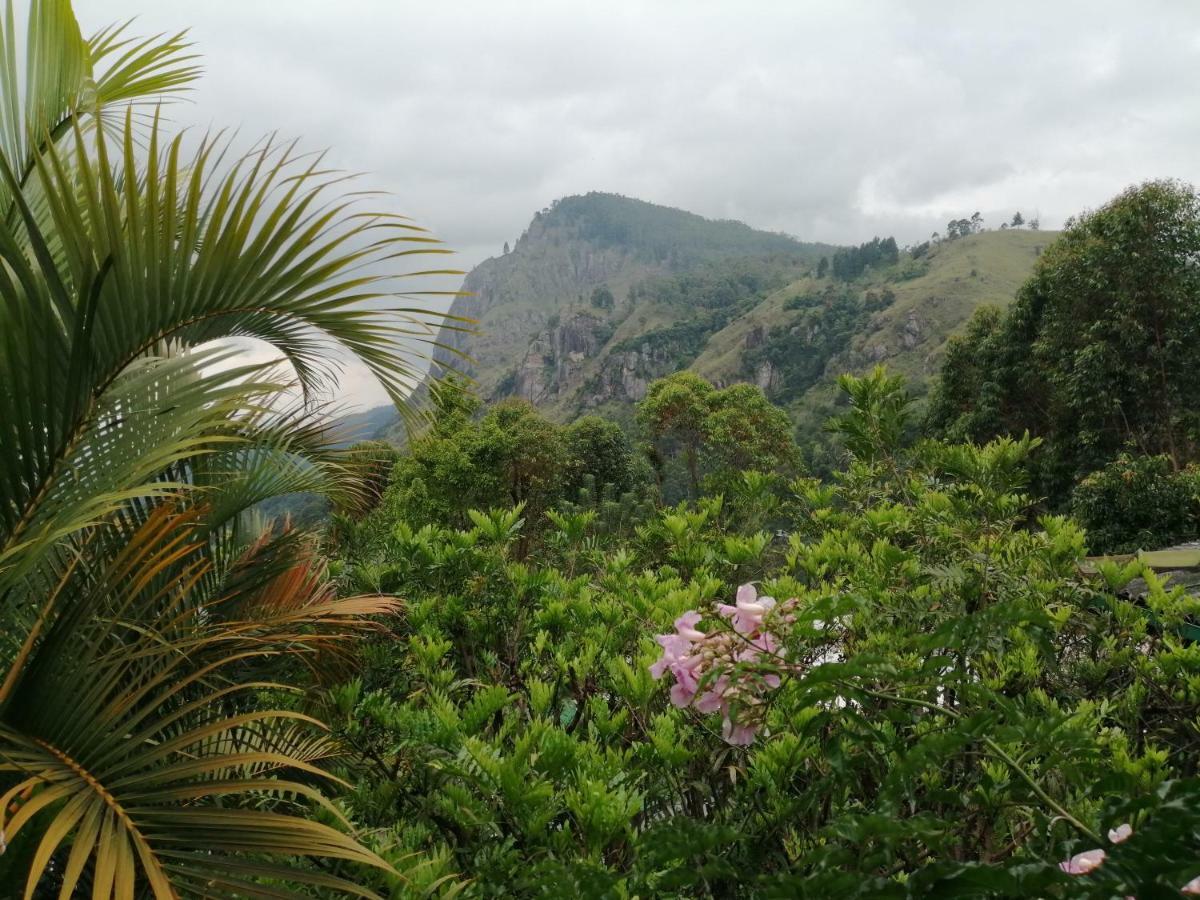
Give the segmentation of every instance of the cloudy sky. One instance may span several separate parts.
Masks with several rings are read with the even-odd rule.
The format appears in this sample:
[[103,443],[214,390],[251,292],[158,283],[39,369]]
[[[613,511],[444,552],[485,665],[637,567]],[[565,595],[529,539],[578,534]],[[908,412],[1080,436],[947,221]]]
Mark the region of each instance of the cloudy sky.
[[1164,175],[1200,181],[1200,2],[886,2],[729,0],[504,2],[364,0],[76,0],[85,31],[136,15],[141,33],[190,28],[208,70],[190,105],[173,110],[179,123],[295,135],[394,194],[396,205],[460,250],[462,268],[496,253],[523,230],[533,212],[560,196],[592,190],[612,191],[812,239],[851,243],[890,233],[903,243],[922,239],[949,219],[979,210],[994,225],[1018,208],[1050,227],[1136,181]]

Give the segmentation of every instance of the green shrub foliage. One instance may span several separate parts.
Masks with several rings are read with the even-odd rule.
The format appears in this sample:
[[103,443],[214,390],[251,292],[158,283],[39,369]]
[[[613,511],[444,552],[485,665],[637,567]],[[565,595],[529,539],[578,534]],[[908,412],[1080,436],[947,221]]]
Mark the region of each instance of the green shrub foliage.
[[1200,531],[1200,474],[1193,467],[1175,472],[1168,457],[1162,456],[1140,456],[1124,453],[1104,468],[1085,477],[1073,491],[1071,499],[1071,514],[1087,529],[1089,546],[1094,552],[1126,553],[1194,539]]
[[586,417],[565,428],[548,421],[528,402],[511,398],[495,405],[479,418],[479,402],[460,384],[448,381],[435,396],[435,412],[431,429],[414,440],[392,470],[389,484],[368,524],[373,532],[396,520],[461,527],[470,523],[469,509],[521,504],[540,529],[545,512],[565,500],[577,501],[586,482],[597,500],[603,491],[644,495],[649,491],[651,474],[618,425],[596,417]]
[[[529,503],[472,512],[462,525],[391,519],[374,543],[348,541],[336,572],[348,590],[389,592],[405,598],[406,610],[387,635],[361,645],[362,673],[321,700],[347,750],[339,774],[353,786],[343,804],[385,857],[407,860],[408,881],[377,885],[397,897],[456,892],[473,897],[1171,897],[1200,872],[1200,810],[1195,747],[1200,739],[1200,651],[1180,635],[1200,605],[1135,562],[1083,574],[1084,531],[1068,518],[1047,515],[1028,528],[1027,465],[1037,439],[901,446],[908,406],[901,381],[879,373],[842,382],[851,403],[836,425],[850,448],[844,471],[833,483],[793,479],[782,504],[786,533],[763,532],[744,510],[765,477],[749,473],[720,495],[652,511],[614,539],[593,507],[534,513]],[[675,689],[690,662],[668,663],[673,652],[758,639],[769,630],[771,648],[725,662],[709,655],[693,694]],[[679,441],[697,424],[686,415],[713,392],[690,382],[674,386]],[[1150,591],[1142,603],[1121,599],[1119,588],[1140,575]],[[724,695],[721,712],[700,700],[708,690]],[[722,729],[723,715],[752,733]]]

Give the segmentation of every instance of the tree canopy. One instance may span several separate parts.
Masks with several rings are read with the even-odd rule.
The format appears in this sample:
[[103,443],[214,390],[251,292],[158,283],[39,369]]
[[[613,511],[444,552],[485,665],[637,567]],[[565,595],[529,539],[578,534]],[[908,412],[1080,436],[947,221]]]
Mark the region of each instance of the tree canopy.
[[1200,410],[1194,402],[1200,383],[1200,245],[1200,199],[1190,184],[1155,180],[1127,190],[1105,206],[1069,222],[1062,235],[1047,248],[1007,314],[988,309],[978,313],[965,334],[951,343],[927,417],[934,434],[977,440],[1028,431],[1045,439],[1038,465],[1038,488],[1052,499],[1062,500],[1076,481],[1107,464],[1128,447],[1142,454],[1165,455],[1176,470],[1195,458],[1200,430]]
[[681,458],[685,469],[690,496],[697,497],[703,484],[718,491],[740,472],[749,469],[785,473],[793,472],[798,464],[798,455],[792,434],[792,426],[785,412],[770,402],[757,387],[742,384],[719,390],[694,372],[682,371],[652,383],[638,409],[638,421],[646,431],[661,487],[666,484],[670,460]]

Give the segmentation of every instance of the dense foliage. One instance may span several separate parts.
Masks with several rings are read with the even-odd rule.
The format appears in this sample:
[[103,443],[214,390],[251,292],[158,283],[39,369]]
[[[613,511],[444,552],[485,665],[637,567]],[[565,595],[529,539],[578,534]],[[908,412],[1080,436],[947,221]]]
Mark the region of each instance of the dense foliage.
[[1109,464],[1124,450],[1143,455],[1165,455],[1175,471],[1195,459],[1200,420],[1194,401],[1200,382],[1200,274],[1194,262],[1200,252],[1200,199],[1190,185],[1160,180],[1129,189],[1105,206],[1074,220],[1041,257],[1034,273],[1006,314],[981,310],[963,337],[951,344],[927,418],[932,432],[953,439],[985,440],[998,435],[1028,432],[1044,438],[1035,471],[1035,487],[1054,503],[1063,503],[1076,482]]
[[1178,542],[1195,541],[1200,534],[1200,473],[1193,466],[1176,471],[1166,456],[1141,456],[1123,453],[1105,467],[1084,477],[1071,493],[1070,513],[1087,531],[1090,546],[1114,553],[1125,553],[1153,549]]
[[[159,104],[187,89],[199,68],[182,35],[137,39],[121,26],[84,38],[67,0],[32,0],[21,36],[12,2],[0,22],[0,467],[0,893],[7,896],[76,898],[292,896],[300,884],[349,896],[369,894],[354,869],[391,866],[359,843],[350,824],[328,797],[334,785],[321,763],[339,750],[317,720],[292,708],[298,687],[345,676],[346,642],[398,607],[391,597],[336,597],[311,535],[260,527],[253,508],[281,494],[310,493],[349,508],[370,500],[358,472],[362,460],[339,451],[318,398],[333,384],[340,354],[363,362],[399,402],[413,385],[431,327],[414,297],[403,315],[391,308],[406,289],[393,259],[437,250],[435,241],[400,216],[375,210],[369,193],[343,193],[343,176],[290,146],[267,139],[244,155],[227,139],[172,136],[160,120]],[[287,365],[247,363],[229,338],[258,338]],[[311,856],[347,862],[345,879],[304,863]]]
[[785,301],[785,311],[795,311],[784,323],[772,326],[760,339],[742,353],[742,374],[749,379],[755,378],[765,364],[769,364],[770,379],[767,388],[770,394],[783,397],[796,397],[818,383],[825,374],[830,361],[849,347],[855,334],[859,334],[872,314],[890,305],[896,297],[889,288],[865,291],[849,286],[826,285],[823,290],[800,293]]
[[[1001,439],[985,445],[900,445],[909,408],[899,380],[880,374],[843,381],[852,405],[837,427],[851,452],[845,474],[831,485],[800,478],[791,485],[783,540],[738,521],[717,495],[650,514],[624,541],[596,540],[593,514],[554,515],[537,542],[522,541],[531,523],[520,508],[475,513],[462,530],[393,520],[384,539],[347,555],[342,576],[350,590],[381,589],[408,598],[394,634],[364,646],[362,675],[330,693],[327,704],[356,760],[339,771],[356,785],[346,801],[354,818],[373,829],[384,855],[418,854],[420,877],[396,896],[439,882],[478,897],[976,897],[1173,896],[1200,871],[1200,816],[1196,783],[1200,657],[1174,630],[1200,613],[1200,601],[1167,587],[1138,563],[1102,565],[1098,577],[1082,574],[1083,532],[1066,518],[1048,517],[1026,528],[1025,465],[1036,441]],[[1117,589],[1140,574],[1150,585],[1145,607],[1121,598]]]
[[453,380],[445,382],[435,394],[436,413],[432,429],[414,440],[392,470],[388,489],[381,496],[378,518],[461,528],[470,522],[469,510],[521,504],[540,528],[544,513],[566,500],[578,502],[582,491],[597,499],[600,491],[618,498],[627,495],[645,496],[650,486],[650,471],[617,424],[594,417],[585,417],[564,428],[548,421],[524,400],[505,400],[478,416],[479,402]]
[[784,476],[794,472],[799,462],[788,416],[751,385],[740,384],[719,390],[699,376],[685,370],[651,384],[638,410],[638,420],[649,438],[650,454],[660,488],[668,499],[677,499],[671,476],[672,462],[682,462],[688,495],[696,499],[703,487],[711,491],[725,490],[748,470]]
[[635,351],[644,352],[663,361],[668,370],[683,369],[690,365],[702,351],[712,337],[771,293],[783,287],[798,276],[802,269],[794,259],[743,259],[703,267],[685,274],[644,279],[630,287],[629,300],[634,309],[665,307],[675,321],[657,328],[645,328],[635,335],[613,343],[608,352],[614,354]]
[[899,249],[893,236],[883,239],[876,237],[870,241],[857,246],[840,249],[834,253],[831,266],[833,278],[849,281],[855,279],[869,269],[878,269],[896,264],[899,259]]

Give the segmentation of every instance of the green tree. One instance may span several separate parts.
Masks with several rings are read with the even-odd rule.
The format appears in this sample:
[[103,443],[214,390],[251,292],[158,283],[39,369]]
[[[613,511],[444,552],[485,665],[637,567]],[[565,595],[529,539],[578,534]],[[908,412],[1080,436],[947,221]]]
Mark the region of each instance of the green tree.
[[656,381],[649,386],[645,397],[638,407],[638,419],[653,441],[661,483],[661,463],[665,457],[675,452],[683,453],[692,496],[698,496],[700,489],[700,454],[707,437],[709,405],[715,390],[709,382],[692,372],[685,370]]
[[642,487],[648,478],[640,469],[626,436],[616,424],[595,416],[585,417],[565,428],[548,421],[530,403],[516,398],[500,402],[476,420],[478,400],[460,385],[451,382],[436,394],[434,419],[426,433],[412,440],[396,464],[379,512],[369,519],[366,542],[381,539],[380,523],[402,521],[415,525],[432,524],[462,528],[471,521],[471,511],[521,505],[532,532],[544,527],[544,514],[565,500],[578,500],[580,488],[589,483],[599,492],[607,486],[618,495]]
[[1073,490],[1070,501],[1070,513],[1087,530],[1089,549],[1095,553],[1126,553],[1144,549],[1151,550],[1194,538],[1200,529],[1200,474],[1193,467],[1176,472],[1165,456],[1139,456],[1123,453],[1105,467],[1086,476]]
[[1193,402],[1200,385],[1200,272],[1193,262],[1200,253],[1200,201],[1191,185],[1159,180],[1128,189],[1103,207],[1074,219],[1041,256],[1033,274],[1002,321],[989,314],[973,323],[965,340],[948,353],[938,400],[930,408],[933,431],[978,440],[1027,430],[1046,439],[1039,468],[1039,489],[1060,503],[1077,480],[1112,461],[1127,445],[1146,455],[1165,455],[1176,470],[1196,457],[1200,412]]
[[[420,345],[395,343],[398,318],[380,305],[403,289],[388,261],[412,249],[438,251],[418,229],[359,194],[339,194],[341,176],[288,145],[267,140],[243,157],[218,137],[188,143],[164,130],[157,104],[188,88],[199,69],[182,35],[137,39],[118,26],[84,39],[68,0],[32,0],[25,39],[15,32],[12,3],[0,30],[0,363],[0,793],[0,883],[25,896],[168,897],[278,893],[287,884],[306,883],[346,895],[368,894],[351,879],[302,865],[304,856],[391,867],[352,838],[343,815],[321,793],[327,782],[319,765],[334,749],[319,727],[288,699],[307,675],[326,672],[341,640],[367,629],[367,618],[397,609],[385,598],[334,599],[322,561],[302,535],[258,530],[248,511],[270,497],[311,491],[349,506],[361,498],[353,460],[333,448],[323,408],[314,402],[289,411],[282,402],[293,388],[312,399],[334,384],[334,345],[365,363],[399,404],[419,375]],[[247,363],[226,338],[259,338],[284,357],[287,367]]]
[[665,480],[665,463],[675,456],[682,457],[687,475],[690,497],[698,498],[704,485],[719,490],[729,487],[747,470],[781,474],[791,474],[798,464],[799,454],[793,438],[791,424],[785,412],[771,403],[756,386],[741,384],[718,390],[703,378],[689,371],[682,371],[652,383],[638,409],[638,419],[648,434],[661,488]]
[[853,460],[872,465],[892,459],[902,446],[911,414],[911,401],[902,376],[889,376],[883,366],[876,366],[868,375],[860,378],[849,375],[840,375],[839,386],[850,401],[850,410],[832,419],[827,426],[829,430],[841,436]]
[[766,473],[794,474],[798,463],[798,450],[793,437],[793,426],[786,412],[768,400],[761,390],[752,385],[739,384],[716,392],[711,398],[705,428],[705,455],[710,473],[710,488],[720,489],[750,469]]
[[819,279],[826,277],[829,270],[829,260],[827,256],[822,256],[817,266],[816,277]]
[[473,445],[476,460],[496,471],[507,505],[526,504],[527,513],[535,518],[561,496],[564,478],[570,466],[562,430],[541,416],[533,406],[524,400],[510,399],[497,404],[482,419]]
[[581,417],[565,429],[566,448],[572,463],[572,471],[566,487],[567,496],[576,498],[586,476],[590,476],[596,490],[603,490],[606,485],[617,495],[636,489],[640,480],[635,455],[627,436],[615,422],[594,415]]
[[962,334],[952,336],[947,342],[939,377],[934,385],[926,411],[926,428],[948,440],[985,440],[1016,424],[1020,415],[1003,382],[1008,367],[1017,363],[1003,337],[1005,314],[999,307],[985,306],[975,311]]
[[609,310],[613,309],[615,302],[612,292],[605,284],[593,290],[590,298],[590,302],[593,307],[604,310]]

